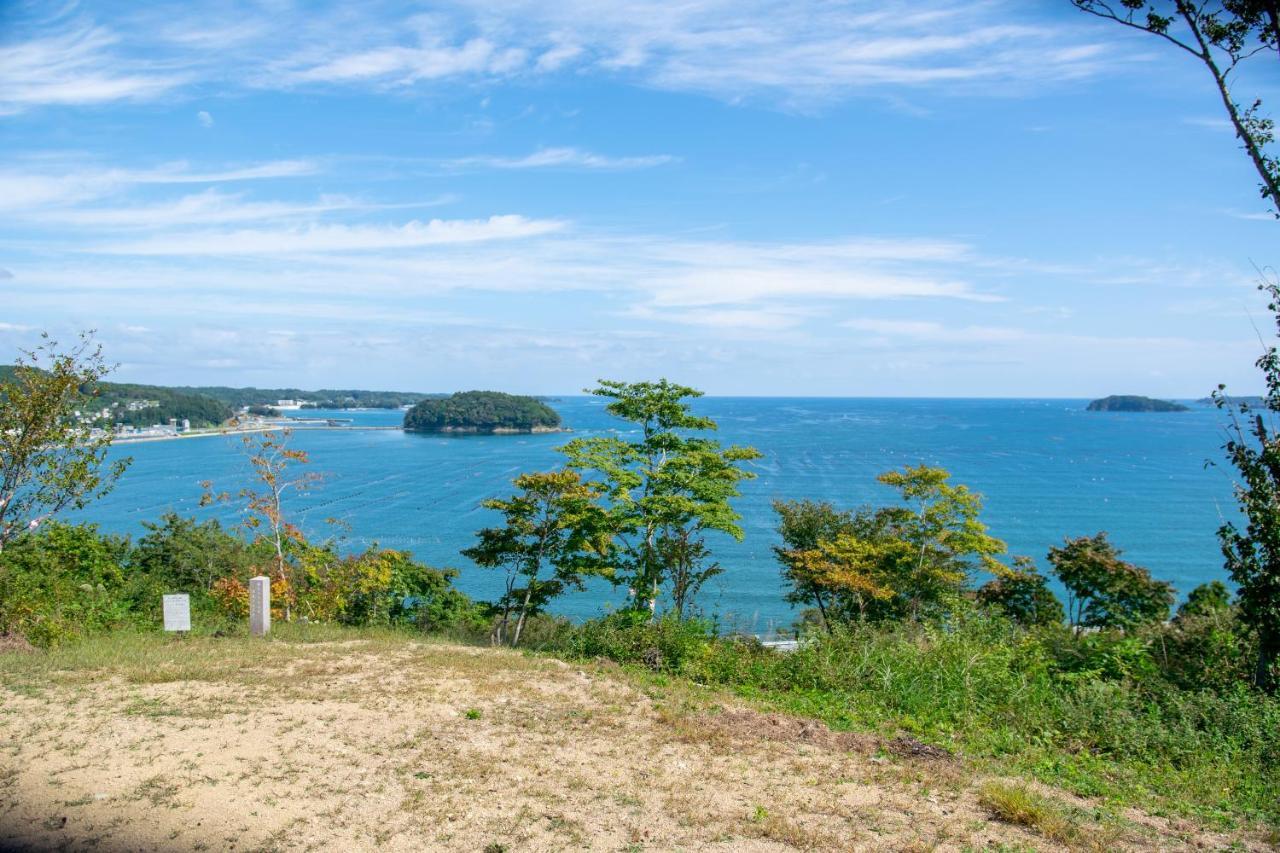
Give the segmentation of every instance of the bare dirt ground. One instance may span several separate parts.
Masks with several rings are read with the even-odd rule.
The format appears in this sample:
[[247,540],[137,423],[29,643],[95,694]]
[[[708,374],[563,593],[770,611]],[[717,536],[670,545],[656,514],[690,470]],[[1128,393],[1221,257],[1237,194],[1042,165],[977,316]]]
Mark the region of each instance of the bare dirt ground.
[[834,733],[811,721],[760,713],[711,691],[622,673],[613,667],[574,665],[502,651],[388,640],[295,644],[238,639],[177,642],[114,657],[47,665],[36,653],[8,652],[0,662],[0,849],[187,850],[454,850],[492,853],[541,850],[892,850],[1223,849],[1263,849],[1261,841],[1207,833],[1187,824],[1135,814],[1099,820],[1088,803],[1048,789],[1035,789],[1069,817],[1070,832],[998,821],[986,791],[993,782],[913,742]]

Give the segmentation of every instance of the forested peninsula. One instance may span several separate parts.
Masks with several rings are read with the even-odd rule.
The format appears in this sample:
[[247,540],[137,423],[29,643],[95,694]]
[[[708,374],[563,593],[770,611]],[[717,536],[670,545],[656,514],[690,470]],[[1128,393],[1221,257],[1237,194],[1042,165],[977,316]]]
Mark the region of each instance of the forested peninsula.
[[419,402],[406,413],[404,420],[404,430],[414,432],[470,433],[487,434],[543,432],[555,431],[561,429],[561,417],[555,410],[536,398],[489,391],[469,391],[456,393],[446,399],[430,399]]

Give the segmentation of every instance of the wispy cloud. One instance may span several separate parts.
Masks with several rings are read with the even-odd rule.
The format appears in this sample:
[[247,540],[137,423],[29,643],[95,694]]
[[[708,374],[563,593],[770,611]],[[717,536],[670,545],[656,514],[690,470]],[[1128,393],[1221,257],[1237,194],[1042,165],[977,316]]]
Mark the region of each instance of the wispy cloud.
[[854,1],[799,5],[773,0],[695,0],[680,4],[568,2],[549,4],[517,0],[498,9],[478,0],[440,3],[431,14],[400,16],[380,3],[248,9],[234,25],[210,28],[200,5],[176,4],[132,11],[126,25],[91,21],[86,14],[17,19],[0,47],[0,113],[46,105],[72,105],[157,97],[192,85],[212,83],[221,88],[364,87],[399,92],[451,80],[494,80],[568,73],[601,75],[647,86],[702,93],[729,100],[758,96],[787,102],[820,101],[860,94],[894,95],[896,91],[926,88],[962,89],[969,94],[1000,93],[1095,75],[1127,59],[1084,27],[1034,21],[1022,5],[1008,0],[968,4],[951,0],[888,3],[872,12]]
[[305,160],[282,160],[212,171],[192,171],[187,163],[172,163],[149,169],[103,168],[93,169],[76,168],[69,163],[62,164],[65,168],[54,171],[46,160],[22,170],[13,169],[0,171],[0,210],[33,210],[43,206],[81,202],[120,192],[134,186],[149,185],[213,184],[286,178],[310,174],[318,170],[318,164]]
[[343,83],[370,81],[402,86],[419,82],[466,75],[501,75],[515,71],[525,64],[528,54],[521,48],[501,48],[486,39],[477,38],[452,46],[438,38],[415,46],[384,46],[339,56],[311,65],[304,65],[285,72],[280,79],[288,83],[315,83],[320,82]]
[[1030,335],[1026,330],[1018,328],[970,325],[966,326],[948,326],[935,321],[864,318],[855,318],[842,322],[843,327],[862,332],[895,343],[906,341],[934,344],[966,344],[985,345],[1025,341]]
[[453,196],[442,196],[417,202],[386,204],[371,203],[343,196],[324,196],[312,202],[251,201],[239,193],[232,194],[211,188],[204,191],[157,203],[107,206],[40,206],[19,212],[19,216],[26,221],[103,229],[144,229],[165,232],[186,226],[207,226],[220,224],[261,221],[286,222],[294,220],[315,220],[328,214],[432,207],[449,203]]
[[190,80],[189,75],[178,69],[164,69],[124,59],[117,49],[123,40],[121,36],[104,27],[90,25],[80,20],[56,19],[46,22],[51,32],[20,41],[0,41],[0,115],[15,113],[37,105],[88,105],[125,100],[147,99],[182,86]]
[[503,169],[574,168],[596,170],[622,170],[643,169],[670,163],[679,159],[669,155],[625,156],[621,157],[602,155],[572,147],[554,147],[540,149],[530,154],[518,157],[508,157],[488,155],[473,156],[451,160],[447,165],[456,168],[479,167]]
[[1188,125],[1216,131],[1221,131],[1230,133],[1234,133],[1234,129],[1230,121],[1226,119],[1215,117],[1187,117],[1182,119],[1182,123]]
[[317,225],[295,229],[265,229],[171,233],[137,241],[105,244],[87,249],[95,253],[143,256],[253,256],[307,253],[332,253],[357,251],[392,250],[532,237],[559,230],[564,226],[560,221],[530,219],[517,215],[495,215],[486,219],[414,221],[398,226]]

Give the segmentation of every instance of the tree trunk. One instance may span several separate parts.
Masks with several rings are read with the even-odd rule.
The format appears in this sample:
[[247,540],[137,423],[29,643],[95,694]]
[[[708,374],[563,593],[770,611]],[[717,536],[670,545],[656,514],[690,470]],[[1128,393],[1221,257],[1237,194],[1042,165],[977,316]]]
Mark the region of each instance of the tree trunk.
[[823,599],[820,590],[815,587],[813,591],[814,597],[816,602],[823,622],[823,626],[829,635],[833,633]]
[[1280,214],[1280,178],[1271,173],[1265,155],[1258,146],[1257,142],[1244,126],[1235,103],[1232,99],[1226,79],[1215,61],[1209,45],[1202,34],[1191,9],[1180,5],[1180,11],[1197,41],[1201,51],[1200,57],[1211,73],[1236,133],[1262,181],[1263,193]]
[[517,623],[513,639],[512,646],[514,647],[518,645],[526,619],[530,600],[531,600],[533,580],[531,579],[527,586],[519,617]]

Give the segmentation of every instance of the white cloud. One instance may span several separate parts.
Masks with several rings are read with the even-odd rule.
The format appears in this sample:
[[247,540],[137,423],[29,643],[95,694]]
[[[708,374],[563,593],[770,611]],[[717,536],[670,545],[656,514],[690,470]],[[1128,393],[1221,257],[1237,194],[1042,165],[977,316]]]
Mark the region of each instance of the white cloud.
[[525,63],[525,51],[518,48],[500,48],[485,39],[475,38],[454,47],[437,39],[414,47],[386,46],[344,55],[316,64],[285,72],[281,78],[288,83],[380,81],[395,85],[406,85],[425,80],[433,80],[463,75],[500,75],[513,71]]
[[866,318],[855,318],[841,323],[843,327],[868,333],[894,341],[908,341],[938,344],[978,344],[985,345],[1025,341],[1029,336],[1025,330],[1016,328],[985,326],[947,326],[938,322],[919,320],[901,320]]
[[138,185],[214,184],[228,182],[289,178],[313,173],[319,168],[314,162],[302,160],[280,160],[218,171],[192,172],[186,163],[167,164],[151,169],[127,169],[119,168],[77,169],[69,163],[61,170],[51,171],[47,163],[39,163],[44,172],[29,169],[0,171],[0,210],[35,210],[43,206],[73,203],[101,197]]
[[695,0],[674,5],[632,0],[606,4],[577,0],[551,4],[514,0],[498,7],[476,0],[437,3],[432,13],[399,18],[384,4],[273,5],[240,10],[236,23],[209,27],[210,11],[197,4],[170,4],[119,12],[111,20],[92,21],[85,15],[15,18],[0,48],[0,114],[45,105],[71,105],[154,98],[196,84],[274,89],[304,86],[354,86],[396,90],[454,80],[491,80],[568,73],[591,73],[662,88],[703,93],[728,100],[758,96],[785,102],[806,102],[930,87],[993,95],[1094,75],[1133,58],[1129,52],[1113,49],[1082,24],[1036,21],[1023,4],[1005,0],[977,3],[941,0],[887,2],[873,12],[852,1],[802,5],[775,0]]
[[198,121],[204,128],[210,128],[214,126],[214,120],[212,115],[208,111],[200,110],[196,115]]
[[184,226],[260,221],[314,220],[331,213],[430,207],[448,203],[453,197],[443,196],[412,203],[374,204],[342,196],[324,196],[313,202],[257,202],[246,200],[243,194],[230,194],[211,188],[170,201],[120,206],[36,207],[21,212],[20,216],[29,221],[95,228],[169,230]]
[[412,221],[400,226],[317,225],[295,229],[269,229],[176,233],[130,242],[107,244],[86,249],[96,253],[145,256],[176,255],[180,256],[249,255],[253,256],[302,253],[329,253],[408,249],[432,246],[525,238],[561,230],[563,223],[553,220],[536,220],[517,215],[495,215],[485,219]]
[[122,60],[115,50],[123,39],[104,27],[87,25],[79,21],[62,19],[53,22],[53,32],[24,41],[0,43],[0,115],[14,113],[38,105],[84,105],[123,100],[150,98],[184,85],[188,76],[175,68],[164,72]]
[[626,170],[648,168],[673,162],[678,158],[668,155],[658,155],[614,157],[597,154],[572,147],[555,147],[541,149],[521,157],[475,156],[449,161],[448,165],[455,167],[475,166],[502,169],[531,169],[561,167],[606,170]]

